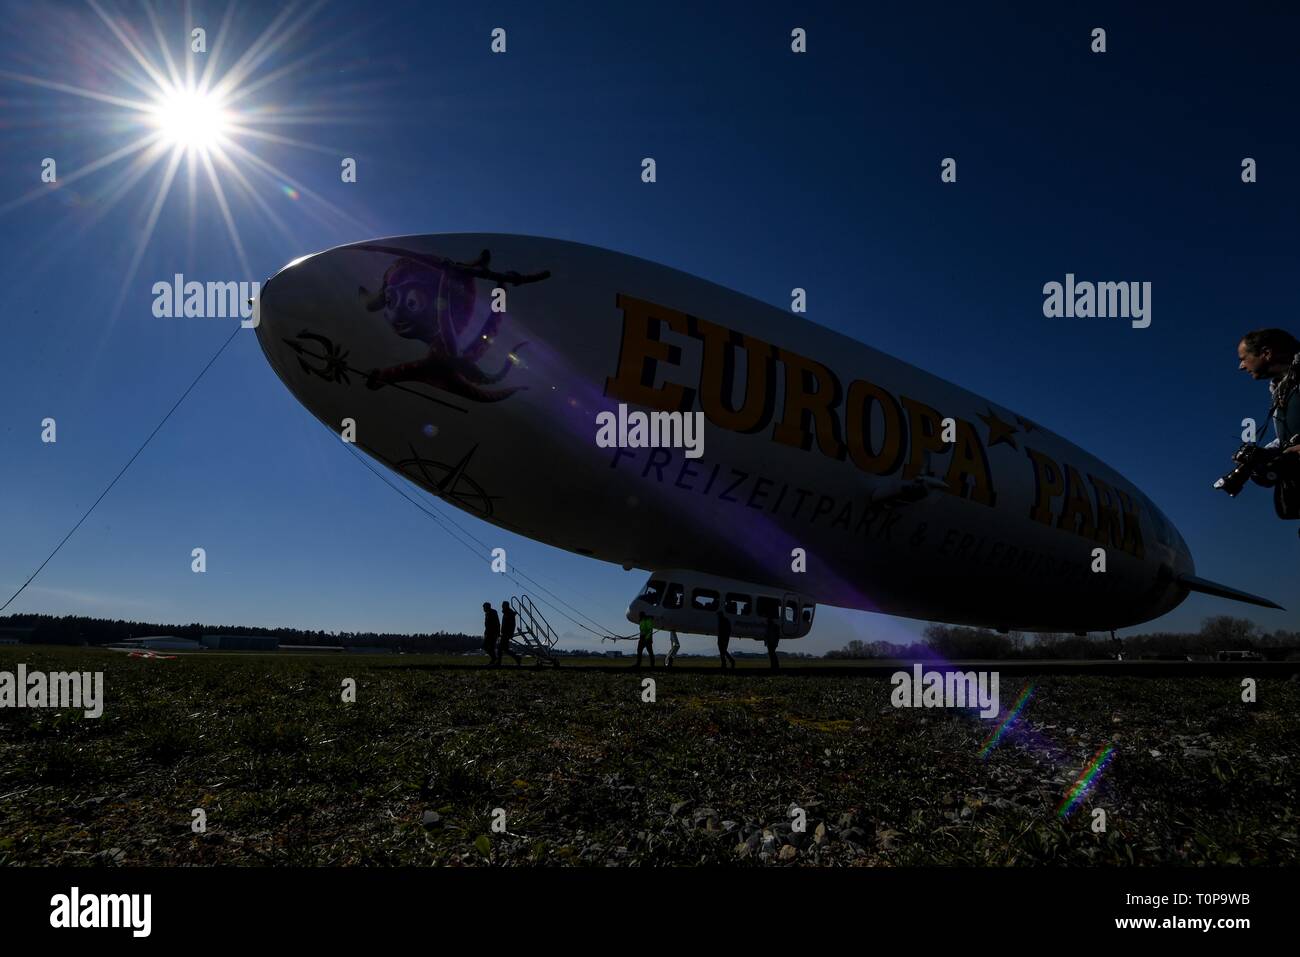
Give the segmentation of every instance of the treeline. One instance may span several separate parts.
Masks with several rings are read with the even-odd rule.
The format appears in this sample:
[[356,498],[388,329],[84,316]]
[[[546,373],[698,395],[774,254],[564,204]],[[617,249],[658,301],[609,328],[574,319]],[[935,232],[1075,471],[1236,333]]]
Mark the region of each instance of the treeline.
[[482,638],[458,633],[441,632],[410,635],[368,632],[332,632],[285,628],[268,628],[191,623],[186,625],[68,616],[20,614],[0,618],[0,634],[18,635],[24,643],[79,645],[105,645],[129,639],[160,635],[167,635],[198,641],[204,634],[278,636],[281,645],[311,645],[341,647],[381,647],[407,651],[451,653],[482,648]]
[[1229,616],[1205,618],[1198,633],[1155,633],[1126,636],[1116,645],[1107,634],[1091,633],[1086,635],[1009,633],[1003,634],[980,628],[939,625],[927,626],[922,641],[906,645],[882,641],[852,640],[841,650],[828,652],[826,658],[875,658],[1016,659],[1021,658],[1108,659],[1121,650],[1125,658],[1198,655],[1213,655],[1220,651],[1232,650],[1275,651],[1280,658],[1288,648],[1300,653],[1300,632],[1260,632],[1254,622]]

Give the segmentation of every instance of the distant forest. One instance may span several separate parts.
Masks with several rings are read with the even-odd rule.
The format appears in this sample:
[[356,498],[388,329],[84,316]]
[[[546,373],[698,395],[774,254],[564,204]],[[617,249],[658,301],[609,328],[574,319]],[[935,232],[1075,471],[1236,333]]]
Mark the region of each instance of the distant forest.
[[[1020,659],[1024,658],[1095,659],[1113,658],[1117,649],[1107,634],[1091,633],[1083,636],[1010,632],[1003,634],[980,628],[932,625],[925,629],[923,641],[905,645],[882,641],[852,641],[842,649],[827,653],[826,658],[922,658],[938,656],[947,659]],[[1269,658],[1300,657],[1300,632],[1260,632],[1252,621],[1227,616],[1205,618],[1198,633],[1155,633],[1124,636],[1119,647],[1126,659],[1215,655],[1218,651],[1249,650],[1258,652]]]
[[[16,636],[25,643],[102,646],[132,638],[166,635],[198,640],[205,634],[277,636],[282,645],[308,645],[342,647],[380,647],[409,652],[445,653],[476,652],[482,649],[482,636],[457,633],[398,634],[366,632],[334,632],[193,623],[185,625],[67,616],[22,614],[0,617],[0,636]],[[987,629],[934,624],[925,629],[923,640],[907,645],[881,641],[852,640],[844,648],[825,653],[825,659],[884,658],[1009,659],[1034,658],[1099,659],[1112,658],[1116,650],[1107,634],[1091,633],[1085,636],[1010,632],[1004,635]],[[1252,621],[1226,616],[1206,618],[1198,633],[1151,633],[1123,637],[1121,647],[1125,658],[1198,655],[1212,655],[1225,650],[1255,650],[1270,658],[1300,657],[1300,632],[1260,632]],[[591,651],[573,651],[580,656]],[[556,654],[570,654],[557,648]]]
[[199,623],[181,625],[72,616],[57,617],[46,615],[19,614],[0,618],[0,635],[18,633],[24,643],[80,645],[105,645],[133,638],[162,635],[198,640],[206,634],[276,636],[282,645],[307,645],[347,647],[381,647],[414,652],[449,653],[482,649],[482,637],[442,632],[410,635],[366,632],[335,632],[313,631],[290,628],[263,628],[238,625],[210,625]]

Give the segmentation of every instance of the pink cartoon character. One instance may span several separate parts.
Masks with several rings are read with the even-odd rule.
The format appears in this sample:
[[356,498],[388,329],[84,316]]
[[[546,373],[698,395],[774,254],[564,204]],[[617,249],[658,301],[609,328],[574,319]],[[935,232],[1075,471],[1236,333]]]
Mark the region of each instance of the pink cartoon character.
[[479,363],[496,338],[504,313],[492,312],[477,333],[463,346],[461,338],[474,315],[477,279],[491,279],[498,285],[531,283],[549,278],[549,271],[525,275],[515,272],[498,273],[489,269],[490,252],[484,249],[473,263],[461,263],[428,254],[376,244],[363,244],[358,248],[398,255],[384,274],[380,291],[372,295],[363,286],[358,291],[369,312],[381,312],[396,335],[426,343],[430,351],[419,360],[369,372],[367,387],[375,390],[390,383],[417,382],[479,402],[497,402],[526,387],[488,388],[504,379],[525,343],[515,345],[503,366],[496,373],[484,370]]

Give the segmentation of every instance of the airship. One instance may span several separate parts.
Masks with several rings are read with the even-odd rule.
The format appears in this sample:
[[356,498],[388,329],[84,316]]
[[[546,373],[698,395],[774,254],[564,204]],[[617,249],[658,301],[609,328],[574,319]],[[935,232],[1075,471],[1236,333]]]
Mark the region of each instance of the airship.
[[457,233],[398,237],[349,244],[295,260],[261,287],[256,334],[269,363],[294,396],[327,427],[433,495],[487,523],[555,547],[649,573],[626,613],[684,633],[715,634],[720,609],[740,637],[760,637],[775,618],[782,640],[808,635],[819,604],[932,621],[1031,632],[1109,631],[1151,620],[1175,608],[1193,591],[1272,608],[1269,600],[1199,577],[1182,535],[1146,494],[1107,464],[1035,420],[793,313],[664,265],[577,242],[512,234]]

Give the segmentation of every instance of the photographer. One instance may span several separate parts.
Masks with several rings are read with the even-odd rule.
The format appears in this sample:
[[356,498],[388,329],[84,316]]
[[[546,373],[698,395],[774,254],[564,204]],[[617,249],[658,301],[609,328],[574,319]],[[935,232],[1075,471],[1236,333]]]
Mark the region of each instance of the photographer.
[[1284,518],[1300,518],[1300,445],[1291,441],[1300,434],[1300,342],[1292,334],[1280,329],[1262,329],[1247,333],[1238,344],[1239,368],[1257,380],[1268,379],[1271,399],[1269,413],[1276,437],[1266,448],[1282,450],[1280,475],[1275,490],[1275,504],[1278,514]]

